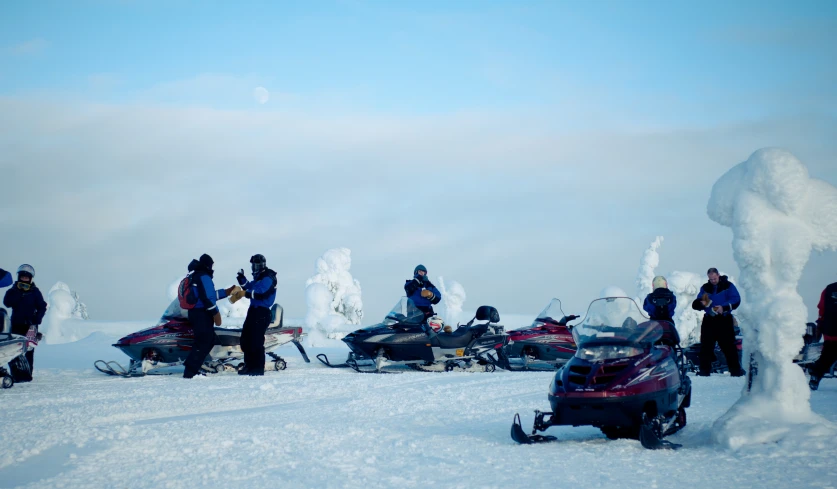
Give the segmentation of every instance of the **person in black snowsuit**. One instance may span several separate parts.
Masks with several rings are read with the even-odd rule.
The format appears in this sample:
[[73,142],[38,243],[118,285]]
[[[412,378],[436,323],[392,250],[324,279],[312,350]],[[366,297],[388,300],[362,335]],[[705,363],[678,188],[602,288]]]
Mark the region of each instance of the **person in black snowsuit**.
[[184,378],[191,378],[198,374],[207,356],[215,344],[215,332],[214,327],[223,323],[215,301],[226,298],[232,288],[215,290],[212,279],[214,272],[211,266],[215,263],[208,254],[204,254],[197,260],[192,260],[188,267],[193,277],[192,286],[196,288],[198,300],[194,307],[188,310],[188,318],[194,332],[194,343],[192,348],[184,362]]
[[244,367],[238,371],[239,375],[264,376],[265,358],[264,337],[271,320],[271,308],[275,301],[278,282],[276,272],[266,267],[266,258],[260,254],[252,255],[250,260],[253,277],[253,281],[248,281],[242,268],[237,275],[237,280],[243,289],[232,297],[242,296],[251,300],[242,329],[240,341],[241,348],[244,355]]
[[[37,330],[43,319],[47,306],[42,294],[33,281],[35,273],[34,267],[25,263],[18,268],[18,279],[6,293],[3,302],[5,306],[12,309],[11,320],[11,334],[26,336],[31,326],[35,326],[36,335],[40,335]],[[27,382],[32,380],[32,374],[34,370],[34,349],[24,354],[28,365],[18,360],[13,361],[10,365],[10,372],[16,382]]]
[[741,299],[736,287],[728,279],[727,275],[721,276],[716,268],[710,268],[707,272],[708,282],[702,286],[692,304],[693,309],[705,312],[701,326],[699,365],[699,376],[709,376],[714,355],[714,348],[716,341],[726,358],[729,371],[731,376],[742,376],[746,373],[741,367],[736,346],[735,333],[735,326],[732,311],[739,307]]
[[441,292],[431,283],[427,274],[427,268],[420,264],[414,269],[414,276],[412,280],[407,280],[404,286],[405,292],[408,298],[412,300],[415,306],[425,314],[425,320],[435,314],[432,306],[441,302]]
[[819,316],[817,323],[823,337],[823,347],[819,358],[810,369],[810,375],[809,387],[813,390],[817,390],[821,379],[825,373],[829,372],[831,367],[837,360],[837,283],[832,283],[825,288],[821,294],[821,298],[818,304]]

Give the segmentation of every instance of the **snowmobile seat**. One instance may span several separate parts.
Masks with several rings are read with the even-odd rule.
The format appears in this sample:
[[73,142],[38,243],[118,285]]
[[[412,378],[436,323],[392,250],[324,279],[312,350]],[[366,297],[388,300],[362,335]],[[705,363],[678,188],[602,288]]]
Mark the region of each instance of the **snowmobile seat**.
[[283,308],[278,304],[274,304],[271,308],[271,319],[268,329],[279,328],[283,327]]
[[472,333],[470,328],[466,327],[461,327],[451,333],[441,333],[436,335],[442,348],[462,348],[468,345],[472,340]]
[[680,343],[679,333],[677,331],[673,323],[669,321],[658,321],[663,330],[663,334],[661,338],[657,343],[667,345],[673,347],[678,346]]
[[215,340],[214,345],[219,346],[240,346],[240,341],[241,329],[233,329],[215,328]]

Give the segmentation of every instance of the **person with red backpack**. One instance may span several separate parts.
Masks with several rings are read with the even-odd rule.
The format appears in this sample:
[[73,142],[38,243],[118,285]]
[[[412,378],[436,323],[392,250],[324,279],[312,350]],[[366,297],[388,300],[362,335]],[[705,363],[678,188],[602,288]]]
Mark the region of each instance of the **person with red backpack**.
[[188,267],[189,275],[182,280],[177,294],[182,307],[188,311],[188,318],[193,330],[194,336],[193,346],[184,363],[184,378],[191,378],[198,374],[207,356],[215,344],[215,334],[214,327],[222,324],[221,316],[216,304],[217,300],[227,297],[234,287],[216,290],[212,279],[214,272],[212,268],[214,262],[208,254],[202,254],[198,260],[192,260]]
[[820,382],[824,374],[827,373],[837,360],[837,282],[829,285],[823,290],[820,300],[818,304],[819,316],[817,323],[823,337],[823,346],[820,357],[813,365],[810,370],[811,374],[809,384],[810,390],[817,390]]

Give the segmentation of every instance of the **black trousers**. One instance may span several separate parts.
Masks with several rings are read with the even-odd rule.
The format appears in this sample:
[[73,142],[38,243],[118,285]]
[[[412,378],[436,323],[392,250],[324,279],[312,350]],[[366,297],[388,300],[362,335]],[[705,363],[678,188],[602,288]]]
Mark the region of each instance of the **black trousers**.
[[[16,382],[31,382],[34,369],[34,350],[25,352],[25,357],[28,363],[28,366],[18,358],[10,362],[9,366],[11,375]],[[11,330],[12,334],[24,336],[28,333],[31,325],[21,324],[13,324]]]
[[251,306],[248,310],[243,326],[240,342],[241,348],[244,354],[244,362],[248,371],[255,372],[264,372],[265,361],[264,335],[270,323],[271,313],[268,308]]
[[734,374],[741,371],[736,344],[733,319],[732,315],[721,315],[715,316],[705,315],[701,327],[701,345],[699,359],[699,369],[701,375],[708,375],[711,371],[716,341],[719,346],[727,361],[729,372]]
[[829,372],[830,368],[837,360],[837,340],[832,341],[827,339],[823,344],[821,355],[811,368],[811,375],[821,378],[825,374]]
[[205,361],[207,356],[215,344],[214,317],[216,310],[208,311],[204,308],[196,308],[188,310],[188,318],[194,333],[194,342],[191,350],[184,363],[184,378],[190,378],[197,374],[201,366]]

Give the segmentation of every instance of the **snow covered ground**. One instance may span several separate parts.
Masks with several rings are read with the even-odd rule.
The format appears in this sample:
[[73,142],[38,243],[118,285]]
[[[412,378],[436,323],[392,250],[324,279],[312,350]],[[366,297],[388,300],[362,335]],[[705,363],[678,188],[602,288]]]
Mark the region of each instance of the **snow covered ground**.
[[[748,487],[771,488],[837,486],[837,445],[829,438],[786,437],[781,442],[728,450],[711,443],[711,425],[738,399],[745,379],[720,376],[693,379],[693,400],[687,428],[669,439],[684,446],[676,451],[647,451],[635,440],[610,441],[593,428],[553,428],[548,432],[564,439],[561,443],[518,447],[508,436],[513,414],[520,411],[525,427],[531,426],[533,409],[548,409],[546,394],[550,373],[418,373],[376,375],[326,368],[313,358],[322,351],[341,361],[347,352],[339,341],[324,349],[308,348],[313,363],[306,365],[291,345],[276,351],[288,360],[288,370],[254,378],[223,374],[187,380],[172,375],[129,379],[108,377],[91,369],[95,358],[126,359],[112,346],[114,337],[98,332],[80,341],[39,347],[35,382],[0,391],[0,412],[4,413],[0,435],[0,488],[122,487],[129,488],[260,487],[306,488],[357,487],[567,487],[581,488]],[[837,380],[825,379],[811,400],[813,411],[837,423]]]

